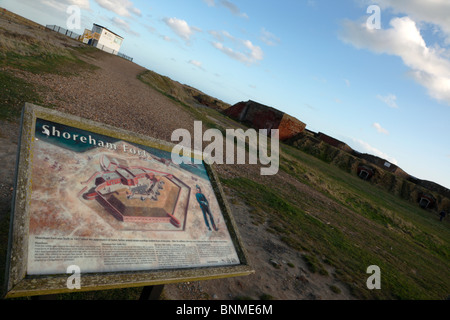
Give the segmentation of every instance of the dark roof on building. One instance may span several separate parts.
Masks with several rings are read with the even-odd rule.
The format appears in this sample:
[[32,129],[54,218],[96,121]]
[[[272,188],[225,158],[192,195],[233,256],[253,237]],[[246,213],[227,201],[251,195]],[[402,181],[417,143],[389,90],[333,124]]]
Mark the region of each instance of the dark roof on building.
[[116,33],[105,27],[97,24],[95,22],[93,25],[101,28],[106,30],[110,32],[118,37],[120,37],[121,39],[125,39],[124,38]]

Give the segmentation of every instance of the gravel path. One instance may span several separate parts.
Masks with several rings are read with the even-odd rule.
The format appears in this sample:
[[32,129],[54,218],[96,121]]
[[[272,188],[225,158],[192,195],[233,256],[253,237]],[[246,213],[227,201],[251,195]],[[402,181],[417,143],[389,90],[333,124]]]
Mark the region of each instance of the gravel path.
[[137,79],[137,75],[144,71],[144,68],[119,57],[100,52],[98,52],[99,59],[86,58],[87,62],[96,65],[101,68],[91,72],[83,72],[76,76],[69,77],[52,74],[41,74],[37,75],[26,73],[21,76],[34,83],[48,87],[49,91],[43,94],[44,105],[56,105],[56,109],[71,114],[160,139],[170,141],[172,132],[178,128],[192,129],[194,120],[182,107],[178,106],[168,98],[151,88]]

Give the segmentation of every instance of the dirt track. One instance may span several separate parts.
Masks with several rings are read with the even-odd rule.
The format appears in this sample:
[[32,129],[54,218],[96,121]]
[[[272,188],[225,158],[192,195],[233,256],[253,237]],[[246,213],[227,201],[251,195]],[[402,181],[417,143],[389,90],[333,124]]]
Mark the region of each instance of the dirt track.
[[50,89],[44,98],[48,105],[56,104],[61,111],[107,124],[160,139],[170,141],[171,133],[178,128],[185,128],[189,129],[189,125],[193,126],[193,118],[170,100],[136,79],[137,75],[145,70],[145,69],[133,63],[115,56],[99,53],[99,60],[87,58],[87,61],[102,68],[91,73],[84,73],[79,76],[67,78],[62,76],[51,74],[38,75],[26,74],[25,77],[35,83],[46,86]]

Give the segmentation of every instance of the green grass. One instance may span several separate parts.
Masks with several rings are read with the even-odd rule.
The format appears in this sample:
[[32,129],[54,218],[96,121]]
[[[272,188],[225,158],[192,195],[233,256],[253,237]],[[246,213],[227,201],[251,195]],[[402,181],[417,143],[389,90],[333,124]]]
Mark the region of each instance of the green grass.
[[23,56],[14,52],[7,52],[5,58],[1,64],[21,70],[30,72],[34,74],[40,74],[44,73],[57,74],[66,76],[75,75],[78,71],[93,68],[93,66],[83,61],[73,54],[66,55],[42,54],[30,56]]
[[341,292],[341,288],[340,290],[337,286],[333,285],[330,285],[329,287],[332,292],[336,294],[340,294]]
[[276,300],[274,296],[273,298],[273,296],[269,294],[264,293],[260,295],[259,299],[262,300]]
[[15,120],[20,116],[24,103],[27,102],[38,104],[42,102],[39,92],[35,86],[26,81],[12,75],[10,72],[0,71],[0,102],[1,106],[0,111],[0,119],[5,120]]
[[[278,234],[281,240],[293,248],[305,253],[303,258],[311,272],[327,275],[323,262],[335,269],[334,276],[347,285],[355,297],[365,299],[441,299],[446,298],[450,289],[449,268],[449,236],[448,225],[441,224],[436,217],[414,205],[376,186],[371,185],[364,181],[327,163],[293,148],[282,146],[281,165],[293,178],[310,186],[324,197],[322,201],[303,193],[292,185],[287,186],[273,176],[270,183],[259,183],[247,178],[221,179],[224,184],[235,191],[251,208],[258,208],[254,212],[264,212],[272,232]],[[380,266],[382,273],[382,290],[369,291],[365,285],[367,267],[372,264]]]
[[324,268],[322,264],[316,256],[312,255],[303,255],[303,258],[309,270],[313,273],[318,273],[322,275],[326,276],[328,275],[328,271]]
[[[21,111],[25,102],[39,104],[43,104],[42,94],[49,89],[44,86],[35,85],[15,75],[15,71],[24,72],[29,72],[35,74],[55,74],[67,77],[76,75],[82,71],[92,71],[98,68],[82,60],[80,57],[84,55],[91,56],[96,53],[97,49],[88,47],[69,49],[56,53],[43,51],[38,48],[30,51],[34,53],[21,54],[13,51],[0,51],[0,119],[14,121],[20,117]],[[35,44],[28,44],[28,47],[35,47]],[[46,107],[54,107],[47,104]]]

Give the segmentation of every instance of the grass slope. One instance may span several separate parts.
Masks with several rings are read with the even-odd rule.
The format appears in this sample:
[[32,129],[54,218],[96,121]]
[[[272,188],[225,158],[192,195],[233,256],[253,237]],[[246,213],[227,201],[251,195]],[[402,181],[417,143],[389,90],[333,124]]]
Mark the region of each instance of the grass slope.
[[[449,297],[450,287],[449,264],[450,258],[448,221],[440,222],[434,211],[421,209],[417,204],[406,200],[380,186],[374,185],[333,164],[328,155],[316,157],[290,146],[281,145],[280,174],[265,179],[248,175],[232,178],[221,177],[222,183],[232,190],[244,202],[248,205],[255,224],[267,222],[269,232],[275,233],[288,245],[301,252],[310,271],[326,276],[332,276],[347,284],[353,295],[360,299],[445,299]],[[204,123],[207,127],[219,129],[224,132],[223,124],[241,126],[218,112],[189,107],[183,104],[198,120],[207,119]],[[381,290],[369,290],[365,284],[369,275],[366,269],[371,265],[378,265],[381,271]],[[317,193],[311,196],[311,189]]]
[[[274,176],[271,183],[258,183],[248,178],[236,178],[222,181],[230,188],[234,189],[247,204],[253,208],[252,214],[258,216],[255,221],[268,220],[271,231],[279,234],[281,240],[303,253],[305,260],[312,270],[324,275],[329,275],[324,265],[330,266],[334,273],[329,276],[334,276],[348,285],[355,297],[365,299],[446,299],[450,290],[449,267],[449,234],[448,223],[441,223],[435,215],[389,193],[327,163],[287,146],[282,146],[281,169],[299,182],[306,184],[321,193],[323,197],[311,197],[301,191],[293,184],[287,187]],[[378,265],[381,270],[382,290],[371,291],[366,288],[367,268],[371,265]]]

